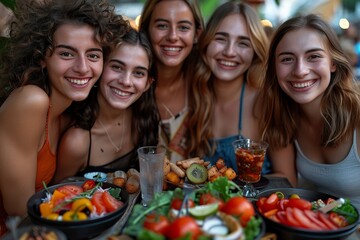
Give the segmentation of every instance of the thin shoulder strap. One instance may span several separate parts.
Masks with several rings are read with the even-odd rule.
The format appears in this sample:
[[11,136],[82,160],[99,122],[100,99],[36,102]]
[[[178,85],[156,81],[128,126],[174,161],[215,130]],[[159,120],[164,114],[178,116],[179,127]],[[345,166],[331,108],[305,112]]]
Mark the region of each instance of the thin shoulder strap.
[[87,162],[87,166],[91,165],[90,164],[90,160],[91,150],[92,143],[91,128],[89,131],[89,141],[90,139],[89,143],[88,156]]
[[246,82],[247,81],[243,80],[242,89],[241,88],[240,104],[239,119],[238,125],[239,133],[240,134],[242,127],[242,119],[243,105],[243,101],[245,89]]
[[48,141],[49,136],[48,135],[49,131],[48,133],[49,129],[48,131],[49,120],[51,108],[51,105],[49,105],[47,113],[46,121],[45,130],[45,135],[46,133],[45,138],[45,142]]

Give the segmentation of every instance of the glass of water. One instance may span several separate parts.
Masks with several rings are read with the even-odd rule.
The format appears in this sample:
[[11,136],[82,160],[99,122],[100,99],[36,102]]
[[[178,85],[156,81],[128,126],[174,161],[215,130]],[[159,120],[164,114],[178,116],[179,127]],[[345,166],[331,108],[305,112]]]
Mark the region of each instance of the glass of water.
[[140,184],[142,199],[142,204],[146,207],[153,198],[155,194],[161,192],[163,187],[164,171],[163,173],[164,160],[166,152],[165,147],[161,146],[145,146],[141,147],[137,150],[138,154],[140,169]]

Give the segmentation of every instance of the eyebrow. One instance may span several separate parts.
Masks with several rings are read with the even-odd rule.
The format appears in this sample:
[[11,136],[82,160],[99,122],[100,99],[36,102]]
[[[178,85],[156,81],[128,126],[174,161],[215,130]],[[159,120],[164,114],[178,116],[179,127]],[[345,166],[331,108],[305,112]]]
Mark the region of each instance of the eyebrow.
[[[60,45],[56,45],[55,48],[64,48],[77,52],[77,49],[67,45],[59,44]],[[91,48],[87,50],[87,52],[92,51],[96,51],[103,52],[101,48]]]
[[[179,24],[186,24],[193,25],[193,23],[191,21],[187,20],[182,20],[176,23]],[[161,18],[159,18],[155,20],[155,24],[157,22],[170,22],[169,20]]]
[[[215,35],[219,35],[227,37],[231,36],[227,33],[225,32],[216,32]],[[250,38],[245,36],[238,36],[237,38],[241,40],[246,40],[250,41]]]
[[[305,54],[306,54],[319,51],[324,52],[325,52],[325,50],[321,48],[312,48],[314,49],[310,49],[305,52]],[[284,55],[296,55],[292,52],[282,52],[277,55],[278,57]]]
[[[116,59],[113,59],[109,60],[109,62],[113,62],[126,66],[126,63],[122,61]],[[147,71],[149,71],[148,68],[141,66],[136,66],[135,68],[137,69],[141,69]]]

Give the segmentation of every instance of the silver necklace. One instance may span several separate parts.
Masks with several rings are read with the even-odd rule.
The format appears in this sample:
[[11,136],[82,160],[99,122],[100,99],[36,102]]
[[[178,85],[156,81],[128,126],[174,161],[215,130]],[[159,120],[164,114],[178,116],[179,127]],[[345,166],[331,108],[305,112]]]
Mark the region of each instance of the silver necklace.
[[121,135],[120,142],[119,146],[118,146],[115,144],[107,130],[99,118],[98,120],[100,124],[104,130],[106,134],[109,141],[112,145],[114,147],[115,153],[118,153],[122,148],[124,137],[124,118],[125,114],[123,114],[122,117],[122,122],[117,124],[119,125],[120,123],[122,128],[121,131],[122,131]]

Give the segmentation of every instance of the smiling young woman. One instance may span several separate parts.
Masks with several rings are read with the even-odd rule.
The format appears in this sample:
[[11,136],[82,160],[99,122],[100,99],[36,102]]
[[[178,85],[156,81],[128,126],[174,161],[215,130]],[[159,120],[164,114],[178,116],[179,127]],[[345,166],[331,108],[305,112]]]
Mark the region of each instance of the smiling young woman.
[[188,124],[189,88],[192,77],[198,38],[204,26],[200,10],[197,1],[185,0],[174,0],[170,1],[160,0],[148,0],[145,4],[141,15],[140,28],[145,31],[153,47],[157,76],[155,77],[157,82],[155,92],[157,105],[160,113],[161,121],[160,142],[168,148],[169,159],[174,162],[180,160],[189,158],[188,147]]
[[342,49],[335,33],[329,24],[319,16],[311,14],[290,19],[279,26],[273,36],[267,61],[268,65],[262,94],[264,97],[259,104],[262,108],[262,119],[269,119],[260,123],[264,139],[276,148],[280,148],[294,143],[296,150],[296,168],[300,177],[299,182],[299,187],[308,187],[329,194],[349,198],[355,206],[360,207],[360,157],[360,94],[359,87],[354,78],[351,65],[346,55]]
[[40,1],[19,1],[14,13],[16,17],[11,25],[10,38],[1,57],[0,87],[1,91],[0,124],[0,219],[1,235],[6,231],[5,220],[7,216],[22,216],[26,214],[26,203],[30,196],[43,187],[43,183],[49,184],[55,172],[57,148],[60,137],[65,130],[69,126],[70,120],[65,113],[66,109],[75,101],[80,101],[87,97],[91,89],[102,73],[104,57],[108,52],[114,31],[118,31],[119,35],[124,35],[127,24],[121,16],[115,15],[114,8],[103,0],[73,0],[61,1],[44,0]]

